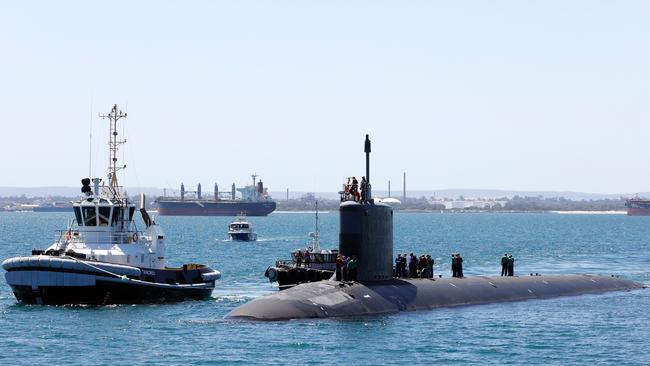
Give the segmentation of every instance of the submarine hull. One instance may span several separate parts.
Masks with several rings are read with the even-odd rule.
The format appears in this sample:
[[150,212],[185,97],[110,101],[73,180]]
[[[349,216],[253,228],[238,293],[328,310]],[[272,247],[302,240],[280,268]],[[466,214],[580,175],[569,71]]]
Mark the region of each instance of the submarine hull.
[[481,276],[460,278],[410,279],[396,279],[361,283],[355,282],[324,281],[299,285],[281,292],[256,299],[233,310],[227,317],[232,318],[271,321],[306,318],[342,317],[371,315],[448,307],[571,296],[638,289],[645,286],[636,282],[619,278],[594,275],[499,277],[487,277]]

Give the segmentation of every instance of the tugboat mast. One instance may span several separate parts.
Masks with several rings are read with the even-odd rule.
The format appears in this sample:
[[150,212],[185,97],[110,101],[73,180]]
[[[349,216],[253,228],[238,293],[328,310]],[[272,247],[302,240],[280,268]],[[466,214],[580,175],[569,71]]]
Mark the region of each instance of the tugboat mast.
[[108,118],[110,127],[109,146],[109,171],[108,175],[109,181],[109,189],[114,197],[119,199],[119,187],[117,177],[117,173],[118,171],[126,168],[127,165],[117,166],[117,160],[118,162],[117,154],[119,149],[119,145],[126,143],[126,139],[122,140],[118,140],[117,121],[122,118],[126,118],[127,114],[118,109],[116,103],[108,114],[100,114],[99,117],[103,119]]
[[314,241],[313,244],[313,252],[316,253],[320,253],[320,236],[319,225],[318,206],[318,202],[316,199],[315,204],[315,230],[313,234]]

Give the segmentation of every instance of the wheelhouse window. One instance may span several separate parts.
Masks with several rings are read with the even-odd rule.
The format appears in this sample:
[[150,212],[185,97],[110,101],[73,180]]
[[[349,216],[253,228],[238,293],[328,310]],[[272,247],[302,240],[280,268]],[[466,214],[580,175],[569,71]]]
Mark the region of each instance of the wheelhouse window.
[[113,211],[113,214],[111,222],[112,222],[111,226],[117,226],[117,223],[121,220],[122,214],[122,212],[121,207],[115,207]]
[[77,223],[79,226],[83,226],[83,221],[80,207],[74,207],[74,211],[77,222]]
[[96,210],[95,207],[82,207],[83,216],[84,220],[84,226],[97,226]]
[[110,219],[111,207],[98,207],[98,211],[99,226],[108,226],[109,220]]

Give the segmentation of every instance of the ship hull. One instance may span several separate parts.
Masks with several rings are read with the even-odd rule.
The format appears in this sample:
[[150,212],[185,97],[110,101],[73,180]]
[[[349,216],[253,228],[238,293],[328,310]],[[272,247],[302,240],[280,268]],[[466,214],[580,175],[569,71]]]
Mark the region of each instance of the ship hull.
[[256,241],[257,239],[257,235],[253,233],[229,233],[230,239],[233,241]]
[[628,207],[627,211],[627,215],[630,216],[650,216],[650,207],[646,208],[630,207]]
[[199,201],[158,201],[158,214],[164,216],[236,216],[243,213],[247,216],[266,216],[276,209],[276,203],[272,201],[270,202],[231,202],[209,201],[205,202]]
[[[209,298],[215,285],[193,285],[189,286],[169,285],[152,283],[148,284],[143,281],[130,281],[117,278],[105,277],[89,274],[69,272],[66,277],[72,279],[70,283],[53,285],[36,286],[25,284],[12,284],[9,278],[7,280],[16,299],[25,304],[52,305],[64,305],[68,304],[81,305],[139,304],[148,303],[177,302],[188,300],[201,300]],[[45,271],[30,271],[30,276],[42,279],[55,276],[57,272]]]
[[5,279],[18,301],[27,304],[58,305],[72,304],[77,305],[97,305],[175,302],[187,300],[199,300],[208,298],[215,286],[216,279],[220,278],[220,273],[204,266],[199,269],[182,268],[176,269],[148,269],[102,262],[91,262],[61,257],[33,256],[11,258],[3,262],[3,266],[6,270]]
[[646,287],[639,283],[619,278],[591,275],[555,275],[551,276],[487,277],[480,276],[460,278],[415,279],[395,279],[382,281],[354,282],[325,281],[301,284],[281,292],[260,297],[236,308],[228,314],[226,318],[272,321],[306,318],[351,317],[440,308],[549,298],[641,289]]
[[178,302],[188,300],[202,300],[210,297],[213,288],[201,288],[185,289],[169,287],[164,288],[153,286],[137,285],[110,281],[96,280],[95,285],[67,287],[61,286],[44,286],[34,289],[30,286],[20,285],[12,285],[11,288],[17,300],[25,304],[52,305],[64,305],[68,304],[81,305],[139,304],[146,303]]
[[639,198],[627,199],[625,205],[627,208],[627,216],[650,216],[650,200]]

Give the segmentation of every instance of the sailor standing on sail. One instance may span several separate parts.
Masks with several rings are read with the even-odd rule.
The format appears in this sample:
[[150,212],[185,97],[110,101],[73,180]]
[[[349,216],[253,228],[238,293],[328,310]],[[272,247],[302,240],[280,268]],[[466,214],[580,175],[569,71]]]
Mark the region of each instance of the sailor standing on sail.
[[355,201],[358,201],[359,194],[358,191],[358,185],[359,187],[356,177],[353,176],[352,179],[352,183],[350,191]]
[[361,181],[360,186],[361,192],[360,201],[362,202],[366,202],[368,186],[366,179],[366,177],[364,176]]

